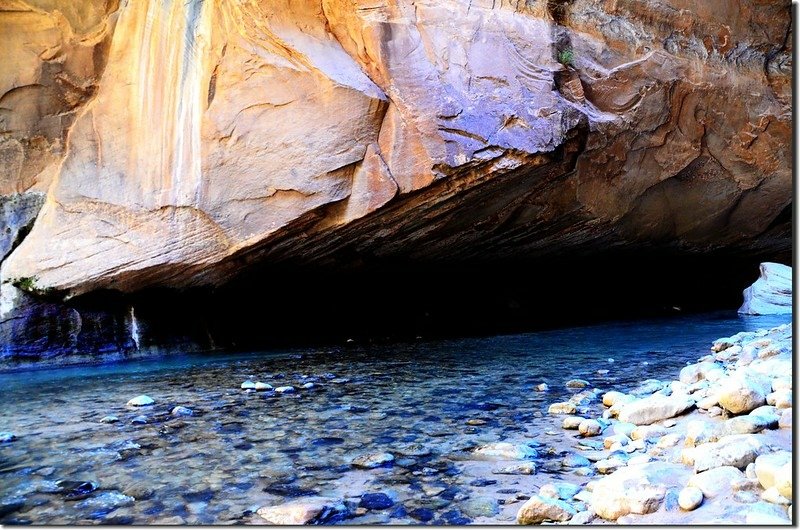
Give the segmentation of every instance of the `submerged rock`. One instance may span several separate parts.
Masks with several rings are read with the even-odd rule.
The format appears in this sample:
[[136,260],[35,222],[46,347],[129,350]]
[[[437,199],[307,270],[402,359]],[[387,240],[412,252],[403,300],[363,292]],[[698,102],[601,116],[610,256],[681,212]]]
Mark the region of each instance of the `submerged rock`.
[[391,465],[395,459],[394,455],[385,452],[383,453],[374,453],[362,455],[357,457],[352,461],[352,465],[357,468],[370,469]]
[[138,407],[149,406],[155,403],[154,399],[146,395],[139,395],[129,400],[127,403],[128,406]]
[[194,415],[193,410],[188,408],[184,406],[175,406],[171,411],[172,416],[190,416]]
[[360,507],[370,510],[380,510],[392,507],[394,505],[394,501],[389,496],[384,493],[364,493],[361,497],[359,504]]
[[496,442],[476,448],[473,452],[474,455],[489,459],[498,460],[522,460],[535,459],[538,455],[537,451],[533,448],[524,444],[514,444],[507,442]]
[[0,443],[9,443],[16,440],[18,438],[17,437],[14,433],[10,432],[0,432]]

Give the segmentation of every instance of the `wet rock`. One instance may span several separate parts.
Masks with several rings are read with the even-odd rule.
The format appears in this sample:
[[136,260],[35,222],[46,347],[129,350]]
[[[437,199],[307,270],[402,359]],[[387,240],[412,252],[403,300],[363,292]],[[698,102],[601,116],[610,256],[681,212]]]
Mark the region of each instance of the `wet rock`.
[[522,505],[518,512],[516,520],[518,524],[528,525],[535,524],[540,524],[546,521],[566,522],[578,512],[570,505],[560,500],[546,497],[534,496]]
[[704,496],[702,491],[696,487],[689,486],[681,490],[680,494],[678,496],[678,503],[681,509],[688,511],[696,509],[703,501]]
[[654,394],[652,396],[625,404],[618,416],[620,421],[632,423],[639,425],[649,425],[659,421],[679,415],[694,406],[694,400],[688,396],[682,395],[665,396],[660,394]]
[[122,489],[122,493],[127,496],[133,497],[137,501],[150,499],[154,494],[154,488],[145,482],[135,482]]
[[492,517],[496,515],[500,512],[500,506],[496,499],[485,496],[479,496],[477,497],[471,497],[460,504],[460,511],[466,516],[471,518],[486,517]]
[[129,400],[127,403],[128,406],[138,407],[149,406],[153,405],[155,402],[152,398],[146,395],[139,395]]
[[116,416],[112,415],[108,415],[106,416],[105,416],[99,420],[101,423],[110,424],[117,423],[120,419]]
[[568,416],[563,419],[562,424],[562,428],[566,430],[577,430],[584,418],[577,416]]
[[559,402],[551,404],[548,409],[548,413],[556,415],[561,414],[575,414],[577,408],[575,404],[571,402],[567,401],[568,402]]
[[572,379],[568,381],[567,382],[565,386],[568,388],[585,388],[589,386],[591,384],[587,381],[582,379]]
[[331,514],[346,512],[346,508],[340,501],[319,497],[315,497],[291,502],[276,506],[264,507],[257,510],[257,515],[272,525],[300,525],[311,524],[329,518]]
[[690,478],[688,485],[697,488],[703,493],[704,497],[711,499],[732,493],[733,488],[732,484],[745,480],[745,476],[741,470],[731,466],[722,466],[699,473]]
[[380,510],[389,508],[394,505],[394,501],[389,496],[384,493],[366,493],[361,496],[359,507],[365,508],[369,510]]
[[427,522],[431,521],[435,517],[435,513],[432,509],[428,508],[416,508],[408,511],[408,516],[416,520],[423,522]]
[[549,390],[549,386],[545,383],[537,384],[534,388],[535,391],[540,392],[545,392]]
[[533,448],[524,444],[514,444],[507,442],[497,442],[478,447],[473,452],[474,455],[487,459],[500,460],[522,460],[535,459],[538,455],[537,451]]
[[[268,391],[273,390],[273,386],[271,384],[265,383],[258,381],[260,382],[256,382],[251,386],[253,387],[248,386],[248,387],[260,392],[263,391]],[[244,389],[244,385],[242,388]]]
[[75,508],[82,509],[90,509],[96,512],[98,511],[107,513],[121,507],[132,506],[136,502],[134,498],[115,491],[107,491],[85,499],[76,504]]
[[682,458],[683,462],[694,467],[695,471],[699,473],[706,470],[724,466],[731,466],[742,469],[746,467],[748,463],[754,462],[759,455],[767,451],[767,447],[758,435],[746,434],[744,435],[735,435],[722,437],[716,442],[707,443],[694,448],[683,449]]
[[256,383],[250,380],[247,380],[240,385],[241,390],[255,390],[256,388]]
[[649,379],[644,381],[638,386],[629,393],[636,397],[647,396],[659,391],[665,388],[666,384],[662,381],[655,379]]
[[316,384],[313,382],[308,382],[301,385],[302,390],[303,389],[308,390],[315,388],[316,388]]
[[172,409],[171,414],[174,416],[191,416],[195,413],[192,411],[193,410],[183,406],[177,406]]
[[11,432],[0,432],[0,443],[9,443],[15,441],[17,438],[15,434]]
[[598,435],[602,433],[603,428],[599,422],[595,420],[591,419],[587,419],[582,421],[579,425],[578,429],[580,434],[584,436],[594,436]]
[[61,493],[66,501],[78,501],[86,498],[94,492],[99,487],[95,483],[88,481],[82,481],[60,480],[55,483],[55,488],[54,492]]
[[492,474],[511,475],[532,475],[536,473],[537,467],[533,462],[526,462],[524,463],[511,465],[493,469]]
[[141,415],[139,415],[132,418],[130,423],[133,425],[145,425],[149,422],[147,416]]
[[353,466],[358,468],[371,469],[380,467],[391,466],[395,459],[394,455],[385,452],[383,453],[372,453],[359,456],[352,461]]
[[294,393],[296,389],[292,386],[290,386],[286,386],[275,387],[274,391],[279,394],[283,394]]

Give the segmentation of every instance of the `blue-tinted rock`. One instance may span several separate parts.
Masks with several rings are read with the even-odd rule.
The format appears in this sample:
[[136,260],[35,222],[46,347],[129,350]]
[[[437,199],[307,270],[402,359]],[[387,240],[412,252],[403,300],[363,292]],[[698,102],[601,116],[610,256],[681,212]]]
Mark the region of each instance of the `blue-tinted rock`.
[[379,510],[388,508],[394,505],[394,501],[387,495],[383,493],[367,493],[362,495],[359,505],[361,507],[372,510]]

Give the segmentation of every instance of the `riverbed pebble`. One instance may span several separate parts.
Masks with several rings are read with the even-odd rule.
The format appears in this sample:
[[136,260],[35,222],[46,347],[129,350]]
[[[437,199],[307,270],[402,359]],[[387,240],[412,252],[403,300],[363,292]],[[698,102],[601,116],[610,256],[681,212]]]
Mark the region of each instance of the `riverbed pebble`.
[[288,386],[283,386],[277,387],[274,389],[276,393],[281,394],[285,394],[294,393],[296,389],[292,386],[286,385]]
[[682,489],[678,497],[678,503],[681,509],[688,511],[696,509],[703,501],[704,496],[702,491],[699,488],[690,486]]
[[0,432],[0,443],[9,443],[15,441],[17,438],[15,434],[11,432]]
[[130,399],[127,403],[128,406],[139,407],[150,406],[155,403],[154,399],[148,396],[143,394]]
[[271,384],[258,381],[253,384],[252,389],[253,389],[257,391],[266,391],[273,390],[273,386]]
[[243,390],[255,390],[256,388],[256,383],[250,380],[247,380],[242,383],[241,382],[240,388]]

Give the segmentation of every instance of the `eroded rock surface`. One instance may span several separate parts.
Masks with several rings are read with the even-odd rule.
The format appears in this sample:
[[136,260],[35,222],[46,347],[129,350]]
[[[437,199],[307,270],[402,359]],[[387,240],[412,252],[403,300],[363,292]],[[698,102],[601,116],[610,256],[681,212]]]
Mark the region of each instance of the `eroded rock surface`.
[[[105,289],[131,293],[153,285],[174,288],[223,284],[255,262],[342,265],[362,258],[469,261],[578,253],[612,246],[694,252],[729,249],[776,253],[790,249],[791,159],[791,28],[789,7],[782,2],[712,7],[676,0],[645,6],[584,0],[529,4],[474,1],[324,0],[318,3],[259,0],[251,2],[82,0],[78,2],[7,0],[0,4],[0,27],[9,44],[0,72],[0,158],[0,195],[45,190],[48,198],[31,231],[2,264],[2,280],[33,293],[65,298]],[[4,303],[0,320],[14,319],[14,307]]]

